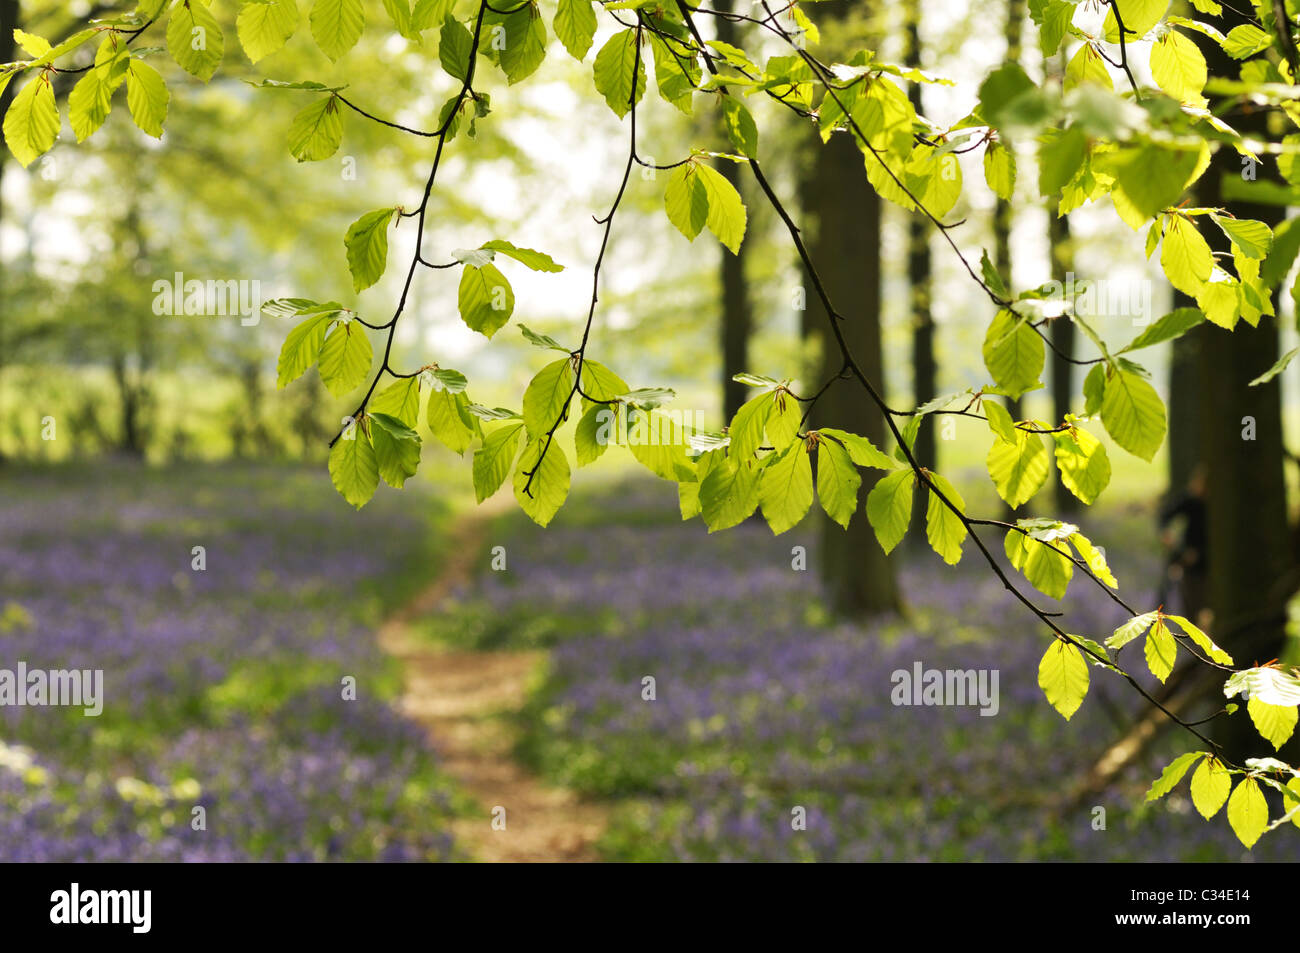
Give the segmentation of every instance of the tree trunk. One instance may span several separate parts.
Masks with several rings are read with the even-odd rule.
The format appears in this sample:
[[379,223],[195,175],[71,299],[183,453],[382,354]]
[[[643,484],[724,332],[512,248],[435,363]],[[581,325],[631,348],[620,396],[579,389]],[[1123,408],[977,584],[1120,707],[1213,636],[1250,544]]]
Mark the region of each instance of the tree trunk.
[[[1014,215],[1012,203],[1000,198],[996,201],[993,224],[994,266],[1008,289],[1014,288],[1011,249],[1011,237]],[[1004,32],[1006,47],[1005,62],[1018,64],[1022,55],[1022,35],[1025,16],[1025,0],[1009,0]],[[1020,421],[1023,416],[1022,401],[1018,398],[1008,401],[1008,410],[1013,420]],[[1003,505],[1002,519],[1013,522],[1016,518],[1015,510],[1009,506]]]
[[[745,271],[745,263],[748,245],[743,243],[737,255],[721,248],[720,274],[722,289],[722,308],[720,326],[724,422],[729,423],[737,410],[751,395],[748,388],[732,379],[735,374],[753,369],[748,366],[748,346],[752,323],[752,311]],[[718,41],[735,45],[737,38],[737,24],[720,16],[715,20]],[[739,163],[722,162],[719,169],[736,189],[743,194],[743,168]],[[714,7],[719,13],[731,13],[734,0],[715,0]]]
[[[934,326],[932,310],[932,260],[929,242],[929,225],[921,216],[913,214],[908,219],[907,271],[909,284],[913,366],[913,406],[919,406],[935,397],[937,372],[934,349]],[[919,28],[921,0],[909,0],[905,7],[905,66],[919,68],[921,64]],[[926,467],[938,469],[939,462],[934,419],[923,421],[917,435],[913,450],[917,460]],[[917,547],[925,545],[925,508],[928,490],[918,482],[914,497],[913,514],[909,539]],[[923,114],[923,84],[912,83],[909,88],[909,99],[917,114]]]
[[[1200,350],[1208,331],[1204,326],[1193,329],[1173,342],[1169,370],[1169,420],[1168,437],[1169,495],[1175,495],[1185,492],[1202,457],[1199,406],[1201,387],[1200,364]],[[1174,291],[1173,308],[1196,307],[1195,301],[1182,293]]]
[[[835,134],[826,145],[816,145],[812,160],[805,164],[805,178],[801,190],[813,237],[809,249],[833,303],[845,317],[842,328],[847,344],[865,373],[884,391],[881,352],[880,236],[881,200],[865,178],[863,154],[848,134]],[[835,610],[853,618],[896,611],[902,608],[892,560],[883,553],[864,512],[863,503],[847,531],[823,515],[821,568],[828,595]],[[882,416],[859,387],[843,381],[829,389],[815,408],[818,421],[864,435],[880,446],[886,441]],[[810,321],[822,336],[822,381],[839,372],[841,359],[826,327],[829,319],[819,301],[809,296]],[[863,471],[862,500],[876,481],[876,471]]]
[[[1241,666],[1267,662],[1281,654],[1285,636],[1282,620],[1292,565],[1284,468],[1280,379],[1254,388],[1248,384],[1278,358],[1278,329],[1275,319],[1263,317],[1255,330],[1242,322],[1231,332],[1211,326],[1204,328],[1199,355],[1200,448],[1205,462],[1210,604],[1214,637]],[[1240,160],[1234,150],[1220,149],[1195,189],[1197,205],[1227,208],[1230,214],[1276,225],[1284,217],[1279,207],[1223,201],[1221,182],[1240,173]],[[1217,739],[1232,759],[1273,754],[1270,745],[1258,736],[1243,706],[1234,716],[1214,722]],[[1239,67],[1213,42],[1202,43],[1211,76],[1236,77]],[[1269,115],[1264,111],[1230,113],[1225,119],[1246,136],[1263,133]],[[1225,33],[1248,20],[1240,12],[1224,6],[1222,16],[1207,18]],[[1218,228],[1206,227],[1201,231],[1216,252],[1227,252],[1228,241]]]
[[[1063,316],[1050,324],[1049,333],[1053,349],[1050,355],[1051,365],[1051,391],[1053,414],[1051,422],[1054,426],[1063,422],[1065,415],[1070,412],[1073,392],[1073,365],[1064,357],[1073,355],[1075,339],[1074,323]],[[1069,273],[1073,271],[1073,253],[1068,216],[1057,216],[1052,201],[1048,219],[1048,231],[1052,278],[1064,284]],[[1079,510],[1080,502],[1065,486],[1058,474],[1054,484],[1054,498],[1057,515],[1064,517]]]

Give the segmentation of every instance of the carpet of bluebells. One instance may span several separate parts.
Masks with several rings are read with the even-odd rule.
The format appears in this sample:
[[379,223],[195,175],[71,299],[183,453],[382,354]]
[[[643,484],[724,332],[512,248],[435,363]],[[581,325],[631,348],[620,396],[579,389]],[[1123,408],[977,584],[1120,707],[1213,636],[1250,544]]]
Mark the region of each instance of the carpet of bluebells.
[[[341,503],[322,471],[236,465],[156,470],[100,466],[5,473],[0,513],[0,667],[103,669],[103,715],[86,718],[81,709],[0,707],[0,861],[412,861],[456,858],[446,823],[455,805],[420,729],[398,716],[388,702],[400,679],[375,644],[374,629],[384,607],[435,570],[429,499],[384,494],[359,514]],[[195,546],[203,546],[206,570],[193,569]],[[355,700],[344,700],[347,677],[355,678]]]
[[[601,847],[613,859],[714,861],[1219,860],[1296,858],[1300,844],[1289,826],[1269,835],[1248,854],[1220,815],[1208,824],[1194,812],[1184,788],[1155,805],[1144,805],[1142,793],[1167,761],[1196,743],[1170,734],[1113,788],[1074,807],[1062,801],[1081,773],[1140,708],[1130,687],[1096,667],[1086,704],[1069,724],[1045,702],[1035,676],[1049,637],[969,552],[959,567],[949,568],[928,551],[906,553],[900,575],[910,610],[906,618],[853,626],[828,619],[817,588],[816,524],[812,519],[777,539],[757,521],[711,537],[698,522],[676,523],[671,485],[631,483],[614,492],[580,496],[547,531],[509,521],[492,542],[508,549],[507,572],[488,572],[459,595],[459,611],[434,635],[482,645],[554,645],[548,680],[523,715],[521,755],[554,780],[614,801],[616,818]],[[974,707],[895,707],[890,673],[919,661],[928,669],[998,669],[1001,710],[986,718]],[[1077,578],[1071,587],[1069,629],[1101,640],[1125,617],[1122,610]],[[1117,553],[1110,557],[1129,598],[1145,603],[1159,570],[1158,554]],[[1084,527],[1098,541],[1150,537],[1149,514],[1136,512]],[[807,547],[807,571],[794,570],[794,546]],[[654,677],[655,700],[643,699],[644,677]],[[794,830],[797,807],[806,815],[806,830]]]

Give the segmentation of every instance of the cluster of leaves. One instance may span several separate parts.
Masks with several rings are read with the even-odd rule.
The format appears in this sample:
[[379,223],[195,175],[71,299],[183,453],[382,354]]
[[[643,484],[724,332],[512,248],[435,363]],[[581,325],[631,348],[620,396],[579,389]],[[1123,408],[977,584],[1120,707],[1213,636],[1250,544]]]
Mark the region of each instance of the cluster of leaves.
[[[523,511],[545,526],[565,503],[572,473],[561,430],[575,416],[571,450],[578,466],[594,463],[613,444],[623,445],[648,471],[677,485],[682,516],[721,531],[760,512],[776,534],[798,524],[815,502],[841,526],[858,517],[863,467],[880,471],[862,508],[884,550],[896,547],[909,529],[915,488],[926,490],[926,539],[942,560],[956,564],[972,536],[994,572],[1004,573],[976,534],[978,525],[998,525],[1010,565],[1048,598],[1062,599],[1076,570],[1120,601],[1102,550],[1071,524],[1044,518],[1005,523],[970,518],[957,486],[916,462],[911,447],[924,418],[949,412],[984,419],[989,427],[988,478],[1009,506],[1025,504],[1045,485],[1054,460],[1064,486],[1087,505],[1104,493],[1112,471],[1105,447],[1089,428],[1095,420],[1121,449],[1149,462],[1165,439],[1166,408],[1132,353],[1175,338],[1205,320],[1227,329],[1275,314],[1271,297],[1300,252],[1300,229],[1235,218],[1226,208],[1188,207],[1183,198],[1220,150],[1235,150],[1247,166],[1272,153],[1288,186],[1246,179],[1235,199],[1300,205],[1300,133],[1264,143],[1240,135],[1210,107],[1209,95],[1273,106],[1296,125],[1293,22],[1278,22],[1271,0],[1255,3],[1256,21],[1225,34],[1195,18],[1167,15],[1168,0],[1112,0],[1098,34],[1079,29],[1070,0],[1031,0],[1030,9],[1044,56],[1075,46],[1061,82],[1037,83],[1014,62],[993,70],[979,85],[977,108],[946,129],[915,111],[904,84],[948,82],[921,70],[900,68],[863,49],[829,65],[811,54],[819,29],[795,2],[760,18],[731,13],[784,48],[763,60],[733,44],[704,40],[693,18],[716,12],[661,0],[619,0],[599,5],[618,26],[592,58],[593,87],[631,132],[627,171],[638,161],[635,118],[653,71],[658,98],[687,114],[706,102],[731,140],[732,154],[693,149],[671,166],[663,194],[667,219],[690,241],[707,229],[733,254],[744,241],[748,218],[741,195],[714,163],[747,165],[787,228],[810,273],[816,269],[759,165],[759,130],[749,104],[764,100],[812,121],[823,140],[848,135],[862,152],[865,176],[882,197],[932,222],[994,308],[982,351],[990,383],[904,412],[888,408],[842,344],[845,371],[811,396],[799,396],[792,379],[745,374],[736,378],[757,390],[720,433],[697,433],[665,407],[674,395],[664,388],[634,388],[587,353],[596,295],[577,349],[519,326],[532,345],[561,353],[532,376],[517,411],[473,403],[464,374],[431,363],[404,375],[389,365],[392,338],[417,266],[459,270],[458,311],[468,327],[490,339],[510,321],[516,301],[497,257],[543,272],[562,268],[545,254],[497,239],[433,265],[423,254],[425,211],[445,144],[490,114],[490,97],[475,87],[476,64],[486,59],[511,87],[537,72],[548,52],[546,20],[534,0],[499,9],[480,0],[470,21],[457,16],[455,0],[384,0],[393,29],[415,43],[436,38],[440,69],[462,86],[440,109],[436,132],[383,125],[437,141],[430,181],[418,210],[390,205],[359,216],[343,238],[354,292],[376,285],[387,270],[389,230],[415,217],[417,250],[392,319],[372,324],[336,302],[296,298],[270,302],[267,313],[295,321],[278,362],[281,387],[317,363],[324,384],[338,396],[370,385],[330,452],[329,469],[340,494],[359,508],[383,481],[398,488],[419,468],[421,403],[429,433],[457,454],[473,451],[472,478],[480,502],[510,478]],[[967,189],[956,154],[983,148],[984,186],[1004,201],[1027,189],[1065,214],[1087,203],[1105,203],[1155,251],[1170,282],[1198,305],[1169,313],[1121,348],[1106,343],[1071,299],[1049,316],[1050,286],[1013,293],[989,262],[969,263],[943,222]],[[161,135],[169,96],[160,74],[144,61],[161,51],[131,46],[153,23],[166,19],[167,50],[182,69],[206,83],[225,53],[221,29],[202,0],[143,0],[134,12],[95,24],[58,45],[18,32],[18,43],[33,58],[3,67],[0,82],[32,72],[4,119],[5,141],[24,166],[53,146],[61,123],[50,78],[94,36],[103,38],[68,100],[70,120],[79,141],[102,125],[123,82],[133,120],[149,135]],[[1300,678],[1274,665],[1233,671],[1233,660],[1190,620],[1161,612],[1136,613],[1103,644],[1062,630],[1054,618],[1022,596],[1053,636],[1038,675],[1047,700],[1068,720],[1087,694],[1091,662],[1133,682],[1118,661],[1123,646],[1145,635],[1145,664],[1162,681],[1172,672],[1180,643],[1194,658],[1227,671],[1225,695],[1242,696],[1261,735],[1279,747],[1295,730]],[[1179,758],[1152,788],[1153,797],[1168,791],[1199,757],[1192,798],[1208,818],[1227,800],[1229,823],[1249,847],[1270,824],[1261,784],[1296,802],[1297,771],[1271,758],[1233,765],[1214,752],[1198,751]],[[1004,401],[1041,387],[1047,320],[1072,320],[1099,352],[1083,383],[1084,413],[1056,422],[1014,419]],[[266,80],[260,86],[320,94],[297,114],[287,134],[289,153],[301,162],[326,159],[340,148],[345,107],[375,120],[342,96],[342,86]],[[806,428],[805,404],[854,377],[888,423],[892,447],[834,427]],[[283,46],[300,26],[297,0],[258,0],[243,5],[235,25],[244,50],[254,63]],[[308,19],[315,44],[334,61],[354,47],[366,29],[362,0],[314,0]],[[550,27],[569,55],[582,62],[594,47],[598,21],[594,0],[558,0]],[[1211,77],[1192,34],[1202,34],[1241,64],[1240,77]],[[1156,88],[1138,87],[1128,57],[1142,39]],[[1017,154],[1034,149],[1038,181],[1018,183]],[[388,332],[383,359],[376,371],[369,331]],[[1193,0],[1198,13],[1218,15],[1216,0]],[[603,225],[608,236],[628,174]],[[815,280],[833,325],[838,312]],[[1259,379],[1280,373],[1291,354]]]

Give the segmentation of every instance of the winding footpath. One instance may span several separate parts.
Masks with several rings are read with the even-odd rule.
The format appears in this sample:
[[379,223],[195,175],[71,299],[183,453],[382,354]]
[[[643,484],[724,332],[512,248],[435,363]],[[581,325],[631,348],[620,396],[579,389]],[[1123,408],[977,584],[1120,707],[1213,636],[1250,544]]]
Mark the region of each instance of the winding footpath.
[[[537,676],[547,653],[538,651],[449,651],[413,634],[410,625],[422,617],[438,612],[456,587],[473,579],[476,559],[485,557],[484,537],[492,516],[491,504],[464,518],[453,529],[448,560],[436,578],[378,629],[379,646],[404,665],[404,693],[400,703],[403,713],[425,727],[440,758],[440,765],[478,804],[480,813],[453,821],[455,840],[477,860],[489,862],[597,861],[594,845],[606,826],[605,810],[566,789],[549,786],[518,763],[511,754],[514,739],[509,717],[523,705],[531,680]],[[504,808],[505,829],[494,829],[493,819],[496,808]]]

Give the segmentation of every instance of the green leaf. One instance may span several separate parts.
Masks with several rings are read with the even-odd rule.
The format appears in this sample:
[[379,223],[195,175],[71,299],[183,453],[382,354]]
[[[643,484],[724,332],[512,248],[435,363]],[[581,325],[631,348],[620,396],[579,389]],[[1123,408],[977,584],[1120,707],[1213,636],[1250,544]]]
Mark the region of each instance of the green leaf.
[[1084,83],[1092,83],[1103,87],[1108,90],[1113,89],[1113,82],[1104,62],[1092,43],[1082,44],[1067,64],[1063,80],[1064,89],[1070,90]]
[[566,356],[545,366],[532,378],[523,396],[523,415],[529,436],[534,439],[543,436],[557,426],[562,417],[567,417],[569,402],[573,393],[573,372],[570,359]]
[[755,123],[747,108],[737,99],[730,95],[722,95],[722,107],[724,127],[732,143],[741,154],[756,159],[758,151],[758,131]]
[[[1118,9],[1126,31],[1125,35],[1127,42],[1133,42],[1144,36],[1154,28],[1164,15],[1169,5],[1169,0],[1117,0]],[[1108,12],[1104,26],[1106,39],[1110,42],[1117,43],[1121,40],[1114,9]]]
[[1179,308],[1167,314],[1152,324],[1117,353],[1124,353],[1162,343],[1179,337],[1192,328],[1204,322],[1205,318],[1202,312],[1195,308]]
[[57,138],[60,126],[60,120],[51,84],[44,75],[39,75],[24,86],[13,99],[5,115],[3,127],[6,142],[10,150],[21,165],[25,167],[50,149]]
[[775,395],[774,411],[768,416],[766,423],[766,433],[767,445],[780,448],[788,445],[798,435],[802,421],[802,413],[799,403],[788,391],[778,390]]
[[420,398],[420,375],[399,379],[376,394],[368,404],[371,414],[384,414],[394,418],[407,428],[415,428],[419,420]]
[[736,458],[747,460],[754,454],[762,443],[768,419],[775,405],[775,391],[767,391],[749,400],[740,407],[732,419],[728,431],[731,441],[731,455]]
[[124,45],[113,48],[111,40],[105,40],[96,58],[98,64],[86,73],[76,84],[69,95],[68,102],[70,123],[78,142],[86,140],[103,124],[111,110],[111,98],[116,89],[125,81],[130,60]]
[[411,28],[413,32],[418,33],[436,26],[440,26],[451,12],[455,4],[455,0],[416,0],[411,13]]
[[314,0],[309,19],[312,35],[321,51],[331,60],[336,61],[353,47],[361,37],[365,22],[362,0]]
[[456,394],[464,392],[468,383],[466,377],[458,371],[447,368],[435,368],[430,372],[433,379],[434,390],[444,390],[450,393]]
[[419,32],[412,29],[411,9],[407,0],[383,0],[383,5],[399,34],[419,41]]
[[1031,14],[1039,28],[1039,39],[1041,52],[1046,59],[1056,54],[1063,40],[1070,28],[1076,5],[1060,0],[1046,0],[1042,4],[1030,4]]
[[590,50],[597,25],[597,20],[591,0],[559,0],[558,8],[553,21],[553,30],[567,51],[580,62]]
[[695,51],[687,47],[679,40],[668,41],[652,33],[649,39],[654,58],[656,83],[660,97],[687,115],[693,112],[693,95],[703,75]]
[[1081,428],[1075,427],[1070,430],[1054,433],[1055,456],[1062,484],[1075,496],[1086,504],[1091,505],[1108,485],[1111,477],[1111,466],[1105,447],[1091,434]]
[[1265,372],[1250,382],[1249,386],[1259,386],[1269,382],[1284,370],[1300,352],[1300,346],[1290,350],[1280,358]]
[[997,438],[989,450],[986,461],[988,472],[1000,496],[1014,509],[1030,499],[1042,488],[1047,479],[1050,468],[1050,456],[1042,435],[1016,428],[1014,442]]
[[547,36],[541,15],[535,4],[529,4],[519,8],[505,7],[514,11],[505,15],[489,14],[484,20],[500,23],[505,31],[500,52],[500,64],[511,86],[530,76],[540,65],[545,58]]
[[[602,95],[613,112],[621,119],[629,112],[634,101],[639,102],[644,93],[646,79],[644,63],[639,56],[635,31],[629,28],[613,35],[602,47],[595,58],[594,67],[595,87]],[[635,67],[635,94],[632,88]]]
[[1013,198],[1016,175],[1016,165],[1015,156],[1008,147],[995,140],[989,143],[984,154],[983,167],[986,182],[994,194],[1005,201],[1009,201]]
[[1008,442],[1015,442],[1017,438],[1015,423],[1006,408],[1000,403],[993,400],[985,399],[981,401],[990,430],[997,436]]
[[1117,667],[1110,661],[1110,654],[1104,646],[1088,638],[1076,634],[1071,636],[1080,646],[1086,661],[1093,665],[1119,671]]
[[1053,195],[1061,191],[1075,176],[1082,166],[1087,155],[1087,140],[1083,131],[1074,126],[1054,137],[1045,139],[1039,149],[1039,187],[1042,194]]
[[526,326],[519,325],[522,334],[530,343],[537,347],[545,349],[555,350],[566,354],[571,353],[570,349],[563,346],[551,336],[536,333]]
[[1204,757],[1204,752],[1188,752],[1181,755],[1169,764],[1152,784],[1145,797],[1146,802],[1157,800],[1172,791],[1182,779],[1192,764],[1199,758]]
[[669,179],[665,195],[665,206],[669,220],[684,236],[693,241],[705,226],[709,215],[709,196],[697,171],[698,167],[695,162],[688,162],[675,170]]
[[172,9],[166,29],[167,47],[173,58],[182,68],[204,82],[208,82],[221,62],[224,52],[224,37],[219,23],[202,0],[181,0]]
[[514,478],[514,492],[521,509],[535,522],[544,527],[550,523],[567,498],[571,475],[569,464],[558,441],[548,441],[543,437],[529,442],[520,457]]
[[701,465],[706,460],[715,461],[700,482],[699,498],[702,516],[711,532],[729,528],[739,524],[753,514],[759,503],[759,480],[762,464],[750,459],[741,459],[730,455],[722,456],[722,450],[701,457]]
[[1159,616],[1148,629],[1144,649],[1145,659],[1151,672],[1163,683],[1172,671],[1176,660],[1177,646],[1175,638],[1163,619]]
[[342,396],[359,386],[368,376],[373,357],[372,346],[361,325],[356,321],[336,322],[326,338],[319,357],[319,371],[323,383],[334,396]]
[[1277,667],[1266,665],[1241,670],[1233,673],[1226,681],[1224,687],[1224,696],[1230,698],[1234,695],[1240,693],[1244,699],[1258,698],[1268,704],[1277,705],[1300,705],[1300,678]]
[[628,392],[628,385],[623,379],[599,362],[584,359],[582,366],[582,384],[584,408],[590,405],[589,397],[597,401],[610,401]]
[[13,29],[12,36],[17,45],[32,57],[38,59],[43,57],[52,50],[50,42],[39,36],[27,32],[21,29]]
[[[1260,281],[1267,288],[1276,287],[1289,273],[1300,251],[1300,219],[1291,219],[1281,223],[1276,227],[1270,252],[1261,268]],[[1300,164],[1298,162],[1296,175],[1300,180]]]
[[364,426],[350,424],[331,449],[328,467],[333,485],[348,503],[359,509],[373,496],[378,486],[379,474],[375,451],[369,434]]
[[1231,655],[1214,643],[1207,634],[1187,618],[1179,615],[1166,615],[1165,618],[1178,626],[1191,638],[1194,643],[1214,661],[1224,665],[1233,665],[1234,661]]
[[468,265],[464,268],[458,291],[458,306],[461,317],[468,327],[490,338],[508,322],[512,313],[515,301],[512,289],[506,277],[491,263],[478,267]]
[[1092,544],[1085,536],[1076,532],[1069,536],[1068,540],[1078,551],[1080,557],[1095,576],[1107,585],[1113,588],[1118,588],[1118,583],[1107,563],[1103,552]]
[[1032,125],[1040,118],[1044,110],[1044,100],[1042,92],[1017,63],[1006,63],[989,74],[980,85],[978,93],[981,114],[994,128],[1011,129],[1024,125]]
[[868,494],[866,509],[868,519],[885,553],[891,552],[906,535],[911,515],[915,474],[909,469],[896,471],[880,479]]
[[1194,224],[1181,216],[1167,216],[1164,236],[1161,251],[1161,265],[1170,283],[1177,289],[1192,297],[1196,297],[1213,271],[1214,259],[1211,249]]
[[995,317],[987,331],[983,347],[984,363],[993,379],[1010,397],[1015,398],[1038,385],[1045,361],[1044,343],[1027,321],[1008,309],[1002,309]]
[[133,59],[128,66],[126,83],[128,108],[137,127],[154,138],[161,138],[170,95],[160,74],[152,67],[142,61]]
[[1090,675],[1088,665],[1079,649],[1060,639],[1054,639],[1041,660],[1038,671],[1038,683],[1050,704],[1068,721],[1081,705],[1089,689]]
[[1239,24],[1229,31],[1223,46],[1224,51],[1230,56],[1236,59],[1245,59],[1268,48],[1272,43],[1272,36],[1253,24]]
[[1275,749],[1280,749],[1293,734],[1297,721],[1297,707],[1272,705],[1253,697],[1247,700],[1247,710],[1259,734],[1273,745]]
[[1153,611],[1137,615],[1116,629],[1112,635],[1106,640],[1106,644],[1110,649],[1118,650],[1141,635],[1154,623],[1160,613]]
[[1206,102],[1201,94],[1207,80],[1207,67],[1205,59],[1194,42],[1175,29],[1170,29],[1152,45],[1150,60],[1152,75],[1159,87],[1170,96],[1182,102],[1200,106]]
[[323,160],[333,155],[340,146],[342,138],[342,125],[336,96],[329,95],[305,107],[295,116],[288,133],[289,151],[299,162]]
[[1267,256],[1272,246],[1273,234],[1266,223],[1256,220],[1232,218],[1216,214],[1211,216],[1228,237],[1244,255],[1252,259],[1262,260]]
[[489,408],[479,404],[470,403],[468,408],[471,414],[481,420],[493,421],[508,420],[522,420],[522,416],[517,412],[503,407]]
[[1149,462],[1162,444],[1166,428],[1165,411],[1162,401],[1152,386],[1137,374],[1118,367],[1106,382],[1101,408],[1101,419],[1109,435],[1124,449]]
[[300,19],[296,0],[267,0],[267,2],[251,2],[244,5],[236,18],[236,28],[240,42],[247,56],[254,63],[280,50],[297,29]]
[[564,266],[556,263],[548,254],[527,248],[520,248],[505,240],[495,239],[482,244],[481,248],[505,255],[523,264],[534,271],[557,273],[564,270]]
[[707,228],[734,254],[738,254],[746,230],[747,218],[745,207],[737,190],[723,175],[709,166],[699,163],[697,175],[708,199]]
[[816,480],[818,501],[828,517],[847,529],[851,519],[857,509],[861,478],[848,451],[842,442],[831,439],[819,439]]
[[1229,799],[1227,807],[1227,817],[1230,825],[1241,842],[1250,850],[1268,827],[1268,807],[1258,783],[1254,778],[1247,777],[1241,780]]
[[397,210],[393,208],[382,208],[364,214],[350,226],[345,237],[348,265],[353,278],[354,290],[358,292],[375,284],[385,271],[388,248],[388,228]]
[[1191,798],[1196,809],[1207,820],[1211,819],[1228,799],[1232,786],[1231,774],[1223,764],[1211,755],[1206,755],[1193,774],[1190,787]]
[[[432,390],[429,396],[426,412],[426,423],[436,439],[450,450],[462,456],[469,447],[475,435],[480,432],[477,420],[469,410],[469,400],[463,392],[454,393],[446,390]],[[499,486],[509,468],[508,461],[496,486]]]
[[[962,546],[967,535],[967,528],[958,515],[945,505],[932,488],[928,494],[927,513],[927,538],[932,548],[950,565],[955,565],[961,560]],[[936,473],[930,472],[929,477],[933,484],[961,513],[965,513],[965,503],[958,491],[947,479]]]
[[466,81],[472,51],[473,39],[468,29],[453,17],[448,16],[441,27],[438,53],[441,64],[447,73],[462,83]]
[[417,471],[420,457],[420,439],[417,433],[396,417],[382,413],[372,413],[368,415],[378,471],[386,483],[398,489]]
[[[636,413],[636,427],[645,426],[647,431],[659,434],[658,442],[633,442],[628,448],[635,459],[660,478],[676,481],[682,468],[690,466],[686,451],[692,431],[679,420],[674,420],[672,416],[655,410]],[[742,519],[751,514],[757,504],[756,479],[750,482],[755,489],[752,503]]]
[[617,409],[613,406],[590,402],[580,419],[575,430],[575,448],[577,466],[584,467],[596,461],[607,449],[615,426]]
[[[1031,585],[1047,596],[1058,600],[1064,597],[1073,572],[1073,563],[1062,551],[1057,542],[1026,535],[1016,530],[1009,530],[1004,541],[1004,549],[1013,567],[1022,572]],[[1023,527],[1029,521],[1021,520],[1017,524]]]
[[514,462],[524,430],[523,422],[505,424],[484,436],[483,446],[474,452],[472,472],[477,501],[481,503],[496,493],[510,472]]
[[1083,391],[1085,398],[1085,415],[1094,416],[1099,412],[1103,401],[1106,380],[1105,365],[1098,363],[1093,366],[1086,376],[1083,385]]
[[855,465],[879,469],[892,470],[898,469],[898,463],[892,457],[880,450],[867,438],[841,430],[832,428],[821,428],[819,433],[842,443],[849,453],[852,460]]
[[282,388],[300,376],[317,361],[324,343],[326,334],[337,313],[326,312],[312,315],[290,331],[282,347],[277,366],[277,390]]
[[1125,151],[1116,162],[1115,176],[1118,189],[1143,219],[1149,219],[1175,204],[1183,193],[1197,167],[1198,153],[1191,151],[1177,151],[1152,144]]
[[813,503],[813,481],[810,458],[805,442],[800,439],[775,455],[763,468],[759,488],[759,500],[763,514],[774,534],[778,535],[799,524]]

